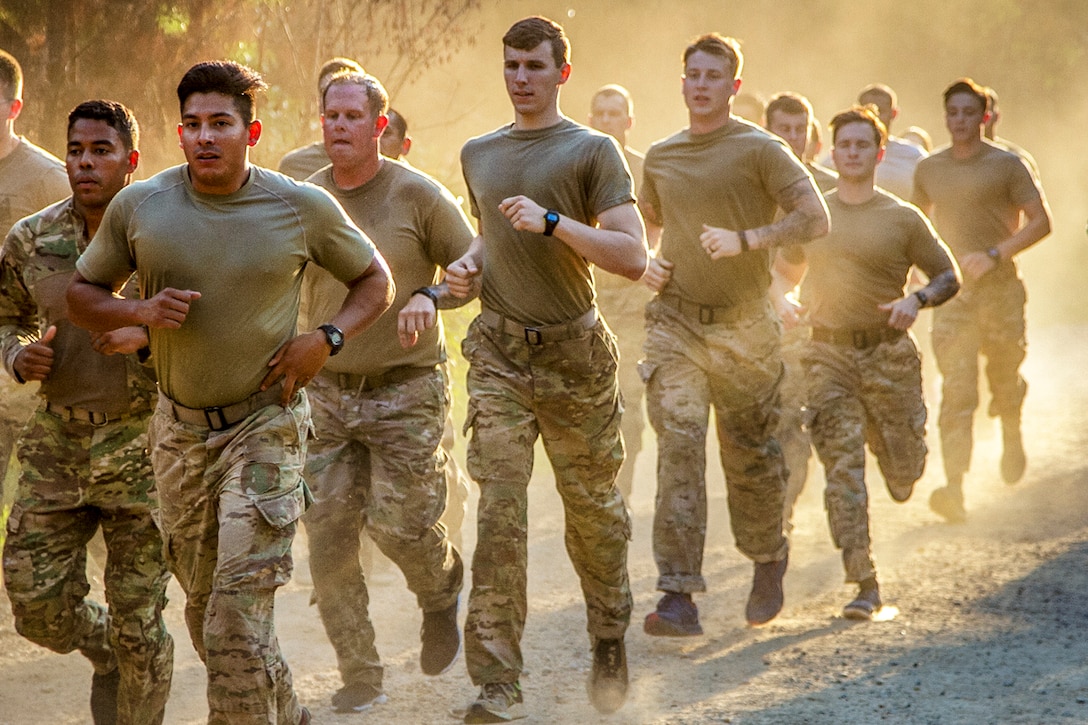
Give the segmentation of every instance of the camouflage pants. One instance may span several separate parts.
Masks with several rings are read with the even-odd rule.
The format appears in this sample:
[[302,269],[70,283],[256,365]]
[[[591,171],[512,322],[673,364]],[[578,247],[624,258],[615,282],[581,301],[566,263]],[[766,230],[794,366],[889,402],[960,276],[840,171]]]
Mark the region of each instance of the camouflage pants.
[[877,574],[871,553],[867,487],[865,481],[865,444],[875,455],[885,480],[914,483],[923,474],[927,449],[925,438],[926,409],[922,393],[920,356],[910,334],[866,349],[811,341],[804,357],[812,440],[826,473],[825,500],[833,542],[842,552],[847,582],[859,582]]
[[530,346],[524,339],[489,328],[478,317],[470,326],[461,348],[470,365],[467,377],[469,404],[465,432],[472,431],[467,458],[469,473],[480,485],[477,544],[472,563],[472,587],[465,630],[465,652],[469,674],[475,684],[517,681],[524,665],[520,646],[527,610],[526,580],[527,576],[528,486],[532,472],[535,440],[541,436],[565,510],[565,547],[580,581],[587,608],[587,629],[592,639],[622,638],[629,622],[632,602],[626,563],[631,521],[614,480],[623,459],[614,339],[602,321],[578,338]]
[[1025,317],[1026,291],[1019,277],[1009,274],[998,277],[984,277],[977,286],[970,286],[934,311],[932,338],[935,358],[943,379],[941,401],[938,421],[945,470],[948,481],[958,481],[969,468],[973,444],[973,417],[979,403],[979,355],[986,357],[985,371],[992,397],[989,414],[1018,422],[1027,384],[1018,371],[1026,355]]
[[303,392],[286,408],[269,405],[221,432],[177,421],[163,395],[148,429],[160,505],[160,525],[166,545],[167,563],[186,594],[185,619],[193,644],[208,669],[209,725],[296,725],[301,715],[290,672],[276,639],[273,610],[275,589],[289,581],[292,569],[291,545],[307,494],[301,475],[311,426],[309,404]]
[[617,376],[623,407],[621,426],[625,449],[625,459],[618,475],[616,483],[625,499],[629,501],[633,491],[636,459],[642,448],[642,438],[646,423],[643,407],[644,392],[645,386],[638,371],[638,362],[641,357],[645,331],[645,307],[653,293],[642,284],[623,280],[619,282],[609,280],[608,284],[598,284],[598,302],[602,314],[615,336],[619,355]]
[[653,552],[659,572],[657,588],[664,591],[701,592],[707,588],[701,572],[707,520],[705,456],[709,409],[714,408],[722,467],[725,474],[731,525],[739,552],[760,564],[784,559],[788,549],[782,523],[786,472],[782,451],[773,435],[779,419],[779,387],[783,372],[780,351],[781,324],[766,300],[739,305],[736,320],[705,325],[676,311],[657,299],[647,306],[647,338],[641,371],[647,383],[647,407],[658,441],[657,490],[653,532]]
[[[120,674],[118,721],[124,725],[161,724],[170,688],[173,666],[173,641],[162,618],[169,575],[163,560],[162,539],[152,519],[153,481],[147,457],[147,416],[130,418],[98,427],[38,411],[27,426],[18,445],[22,473],[10,519],[2,566],[18,632],[35,643],[64,654],[78,649],[101,675],[114,670],[115,662]],[[109,551],[103,575],[108,609],[87,599],[86,546],[100,525]]]
[[775,436],[781,446],[788,471],[787,485],[784,498],[783,521],[786,532],[793,530],[792,517],[796,503],[802,492],[807,478],[812,449],[810,436],[804,425],[803,415],[806,393],[806,384],[802,358],[809,334],[809,327],[798,326],[784,332],[781,351],[784,367],[784,376],[780,388],[781,414]]
[[459,552],[450,544],[445,526],[439,522],[447,501],[446,452],[441,446],[449,402],[444,371],[438,369],[425,376],[367,391],[340,388],[333,376],[319,375],[308,386],[317,438],[310,443],[305,474],[315,500],[303,519],[310,546],[310,566],[316,602],[324,627],[336,652],[341,676],[346,685],[368,684],[381,689],[383,673],[368,612],[369,597],[359,557],[359,537],[364,525],[373,542],[399,567],[423,611],[439,611],[454,603],[462,588],[463,568]]

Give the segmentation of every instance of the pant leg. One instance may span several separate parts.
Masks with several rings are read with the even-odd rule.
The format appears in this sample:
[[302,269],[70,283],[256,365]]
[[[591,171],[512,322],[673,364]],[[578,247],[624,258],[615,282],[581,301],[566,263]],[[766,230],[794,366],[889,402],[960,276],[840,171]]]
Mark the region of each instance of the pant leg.
[[942,392],[938,422],[946,477],[951,482],[958,482],[969,468],[973,444],[973,417],[978,405],[978,359],[980,348],[980,333],[977,320],[977,297],[971,294],[965,296],[963,292],[934,311],[932,338],[935,358],[942,377]]
[[722,466],[725,474],[731,525],[738,550],[757,564],[782,560],[788,552],[788,543],[783,532],[783,512],[787,473],[781,448],[774,436],[779,420],[779,387],[784,373],[780,351],[781,323],[768,303],[733,323],[706,326],[705,337],[709,358],[707,370],[711,399],[715,414]]
[[338,386],[319,376],[307,388],[312,406],[316,438],[309,443],[305,477],[315,500],[302,519],[308,539],[310,551],[309,563],[316,604],[326,633],[336,653],[339,671],[344,684],[350,686],[365,684],[381,689],[383,680],[383,668],[375,643],[375,632],[369,613],[369,595],[359,555],[361,531],[366,521],[366,511],[371,495],[371,457],[366,447],[344,424],[355,403],[352,391],[342,391]]
[[809,433],[804,426],[803,410],[806,402],[805,383],[802,356],[807,343],[808,327],[796,327],[783,333],[782,354],[784,374],[780,390],[780,416],[775,435],[782,449],[788,472],[783,511],[784,526],[787,532],[793,530],[792,519],[796,503],[802,493],[807,478],[812,449]]
[[90,589],[86,576],[86,546],[98,528],[99,512],[85,501],[84,490],[90,482],[90,450],[92,426],[76,429],[52,415],[39,411],[26,427],[17,446],[21,471],[14,502],[7,523],[7,536],[3,554],[5,585],[18,632],[29,640],[60,654],[78,650],[91,661],[97,673],[106,674],[114,669],[115,657],[109,642],[109,618],[107,608],[86,598]]
[[544,446],[554,471],[557,487],[564,505],[566,549],[580,581],[587,608],[587,628],[592,640],[622,638],[630,621],[632,599],[627,569],[627,553],[631,527],[623,497],[615,483],[624,455],[620,431],[620,404],[616,376],[617,353],[613,336],[602,322],[581,338],[536,347],[531,350],[535,408]]
[[1020,373],[1020,367],[1027,354],[1025,308],[1027,296],[1022,280],[1014,276],[996,280],[985,288],[985,306],[980,311],[981,337],[981,353],[986,359],[985,369],[992,398],[989,415],[1018,421],[1028,385]]
[[705,471],[706,467],[706,438],[710,400],[709,386],[705,370],[706,352],[700,336],[690,328],[686,320],[661,303],[653,301],[646,307],[647,339],[644,347],[645,358],[640,367],[646,383],[646,399],[649,418],[657,437],[657,487],[653,528],[653,552],[659,574],[657,584],[659,591],[701,592],[707,589],[701,571],[707,519]]
[[[274,591],[289,580],[292,567],[290,550],[297,522],[305,506],[305,487],[301,477],[310,427],[309,403],[301,392],[289,407],[269,406],[225,431],[215,432],[174,421],[163,400],[151,422],[152,460],[160,491],[162,530],[167,543],[168,562],[187,593],[187,624],[208,669],[209,724],[215,725],[294,725],[301,716],[290,673],[274,633]],[[197,625],[198,605],[205,604],[202,620]]]
[[473,684],[515,682],[524,667],[520,645],[527,611],[526,577],[527,573],[528,487],[533,465],[533,447],[539,431],[531,406],[532,394],[525,343],[490,329],[477,318],[470,326],[461,348],[470,365],[467,378],[469,401],[465,432],[471,431],[467,454],[468,470],[481,489],[477,515],[477,543],[472,562],[472,583],[464,632],[466,664]]
[[866,413],[866,438],[885,479],[901,483],[915,482],[923,476],[928,450],[924,435],[927,413],[923,396],[921,374],[921,361],[912,336],[906,335],[897,341],[884,343],[876,347],[860,367],[863,384],[862,397]]
[[124,725],[156,725],[162,723],[170,690],[173,671],[173,640],[166,627],[163,617],[169,576],[164,559],[162,538],[151,516],[155,501],[151,466],[147,454],[147,416],[94,429],[91,447],[91,472],[93,482],[87,499],[100,510],[103,535],[108,551],[104,573],[104,581],[110,616],[109,642],[117,657],[120,680],[118,700],[118,722]]
[[865,409],[862,399],[862,379],[853,348],[811,341],[805,357],[809,409],[812,415],[810,426],[812,440],[826,473],[825,502],[833,544],[842,551],[847,582],[858,582],[875,575],[875,566],[872,560],[868,507],[868,495],[865,479]]
[[402,571],[423,612],[444,610],[455,602],[462,588],[463,570],[460,554],[450,543],[446,528],[439,520],[446,506],[447,492],[447,455],[441,444],[449,402],[444,375],[437,370],[432,374],[365,393],[361,408],[360,433],[370,451],[372,472],[371,497],[368,507],[368,532],[378,546]]

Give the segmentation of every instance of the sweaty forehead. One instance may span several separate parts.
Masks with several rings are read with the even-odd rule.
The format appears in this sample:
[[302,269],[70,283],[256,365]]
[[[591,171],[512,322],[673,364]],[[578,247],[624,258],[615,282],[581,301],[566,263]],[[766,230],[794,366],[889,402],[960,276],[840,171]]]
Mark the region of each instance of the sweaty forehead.
[[531,50],[522,50],[510,46],[504,45],[504,59],[507,61],[543,61],[550,65],[554,65],[551,44],[547,41],[543,41]]

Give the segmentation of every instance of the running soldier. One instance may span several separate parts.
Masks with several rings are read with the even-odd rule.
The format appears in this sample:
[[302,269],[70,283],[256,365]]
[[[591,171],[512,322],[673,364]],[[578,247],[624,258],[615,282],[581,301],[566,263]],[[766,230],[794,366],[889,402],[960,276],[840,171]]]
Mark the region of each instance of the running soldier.
[[[713,406],[735,540],[739,550],[754,562],[754,582],[745,610],[748,623],[761,624],[775,618],[783,604],[782,580],[787,566],[788,542],[782,530],[786,471],[781,449],[774,437],[779,415],[779,386],[784,372],[780,352],[781,324],[769,300],[770,257],[775,247],[803,243],[827,233],[827,211],[811,175],[783,141],[732,114],[732,99],[739,89],[742,58],[738,42],[715,33],[696,38],[683,52],[683,92],[689,115],[689,127],[653,145],[648,152],[640,201],[654,253],[644,280],[658,295],[647,307],[647,338],[642,368],[649,416],[658,440],[657,491],[653,543],[661,600],[644,621],[644,631],[660,637],[702,634],[692,593],[706,591],[701,569],[706,529],[705,457],[708,411]],[[774,222],[779,207],[785,215]]]
[[542,437],[564,505],[567,549],[585,595],[593,664],[587,687],[591,702],[603,713],[619,709],[626,698],[628,677],[624,640],[632,604],[626,559],[631,523],[614,479],[623,461],[615,340],[595,308],[592,266],[636,280],[645,270],[646,252],[642,222],[633,203],[632,182],[616,142],[561,115],[558,94],[570,74],[569,43],[561,26],[543,17],[529,17],[514,24],[504,36],[504,78],[515,116],[513,124],[467,142],[460,155],[473,213],[480,223],[469,253],[449,267],[447,281],[455,295],[469,294],[474,278],[482,272],[481,313],[471,324],[462,349],[469,363],[468,468],[480,488],[477,541],[465,634],[466,659],[472,682],[482,689],[464,717],[467,723],[494,722],[526,717],[519,680],[523,665],[520,643],[528,607],[526,594],[528,494],[535,440]]
[[[256,71],[232,62],[212,61],[190,67],[177,88],[181,117],[178,131],[186,162],[121,191],[110,205],[95,238],[80,258],[67,296],[72,321],[99,332],[129,325],[147,325],[161,395],[148,432],[159,500],[159,522],[170,568],[186,594],[185,617],[192,641],[208,672],[209,723],[213,725],[307,725],[310,715],[298,702],[274,628],[274,596],[292,572],[291,543],[310,495],[301,476],[312,425],[304,387],[343,343],[373,322],[391,302],[392,285],[383,259],[327,192],[249,163],[248,150],[260,139],[261,123],[255,116],[255,96],[266,86]],[[312,263],[326,268],[351,289],[343,306],[316,331],[297,334],[298,304],[303,268]],[[144,299],[123,301],[112,294],[135,271]]]
[[953,523],[965,520],[962,480],[969,468],[973,444],[973,417],[979,402],[979,355],[986,356],[985,369],[991,395],[988,415],[1001,418],[1003,446],[1000,468],[1003,479],[1010,484],[1020,481],[1027,463],[1021,437],[1021,410],[1028,385],[1018,371],[1026,355],[1025,288],[1013,257],[1046,237],[1051,229],[1050,211],[1039,182],[1021,157],[983,138],[987,104],[985,89],[966,77],[953,83],[944,92],[945,120],[952,142],[920,163],[916,174],[913,202],[928,214],[953,252],[964,277],[962,293],[934,313],[932,340],[937,364],[942,376],[942,395],[938,422],[947,485],[932,492],[930,508]]
[[[808,339],[808,328],[801,325],[797,314],[792,307],[779,305],[777,310],[784,324],[781,351],[785,372],[780,388],[781,404],[781,415],[776,434],[789,471],[783,509],[784,527],[788,533],[793,529],[792,517],[795,506],[807,478],[811,447],[810,436],[804,428],[802,413],[805,385],[801,358]],[[803,95],[785,92],[775,95],[767,105],[765,124],[767,130],[783,139],[811,173],[822,195],[835,188],[838,176],[835,172],[809,159],[809,149],[818,133],[811,104]],[[788,289],[772,295],[772,299],[778,300],[781,292],[793,293],[793,285]]]
[[[330,161],[323,140],[319,140],[288,152],[281,160],[278,167],[280,172],[300,181],[305,180],[314,173],[328,165]],[[361,65],[352,59],[341,57],[335,57],[325,62],[319,71],[318,82],[319,111],[324,112],[320,104],[324,96],[324,88],[330,78],[339,72],[348,71],[359,73],[365,72]]]
[[[383,669],[374,642],[374,629],[368,614],[369,595],[359,559],[359,537],[363,527],[385,555],[399,567],[423,611],[421,666],[425,674],[437,675],[449,669],[461,648],[456,612],[464,574],[460,556],[439,520],[447,501],[447,454],[441,445],[450,401],[442,327],[436,310],[465,303],[436,282],[441,269],[465,253],[475,233],[451,193],[427,175],[379,154],[379,139],[387,125],[388,94],[376,78],[346,70],[330,78],[323,97],[323,133],[332,164],[309,179],[330,192],[387,259],[399,287],[393,306],[400,314],[384,314],[373,327],[350,342],[308,385],[317,437],[310,445],[305,474],[316,501],[304,518],[311,551],[310,566],[318,609],[337,656],[344,685],[332,698],[337,712],[361,711],[382,700]],[[308,269],[303,286],[301,326],[308,330],[335,313],[344,299],[344,286],[323,269]]]
[[[619,387],[624,405],[621,426],[625,447],[625,458],[616,483],[628,504],[632,495],[635,472],[635,461],[642,448],[642,438],[646,424],[643,409],[644,386],[638,372],[637,362],[640,357],[645,334],[644,309],[652,295],[647,288],[617,275],[602,274],[595,277],[599,309],[616,336],[620,356],[618,374]],[[627,135],[634,122],[633,102],[628,91],[620,85],[610,84],[598,89],[592,98],[588,124],[591,128],[611,135],[620,145],[634,180],[636,196],[641,183],[644,155],[627,145]]]
[[[803,361],[812,439],[826,473],[825,499],[832,539],[841,551],[847,582],[859,584],[858,594],[843,610],[848,619],[870,619],[882,606],[872,553],[865,476],[866,443],[877,459],[890,494],[897,503],[908,500],[925,467],[925,410],[919,353],[909,330],[922,307],[939,305],[955,295],[959,287],[958,273],[948,251],[919,210],[875,185],[875,170],[883,155],[887,131],[872,109],[858,106],[839,114],[831,121],[834,161],[839,173],[837,189],[825,195],[831,218],[830,235],[803,247],[790,247],[783,256],[795,265],[794,281],[805,273],[802,296],[812,330]],[[928,285],[908,295],[903,292],[913,265],[928,277]]]
[[[18,382],[40,381],[41,404],[19,440],[19,458],[22,468],[4,550],[4,577],[18,632],[32,641],[62,654],[78,649],[93,665],[91,708],[93,722],[150,725],[162,722],[173,670],[173,643],[162,617],[169,577],[163,557],[161,537],[152,518],[153,478],[147,455],[147,426],[156,398],[155,378],[144,364],[148,341],[144,328],[129,327],[93,337],[67,320],[64,294],[79,255],[96,232],[109,201],[129,181],[138,164],[138,125],[132,113],[118,102],[97,100],[80,103],[68,116],[66,167],[73,195],[17,222],[0,252],[0,350],[6,371]],[[109,551],[103,578],[108,608],[88,599],[87,544],[100,527]]]

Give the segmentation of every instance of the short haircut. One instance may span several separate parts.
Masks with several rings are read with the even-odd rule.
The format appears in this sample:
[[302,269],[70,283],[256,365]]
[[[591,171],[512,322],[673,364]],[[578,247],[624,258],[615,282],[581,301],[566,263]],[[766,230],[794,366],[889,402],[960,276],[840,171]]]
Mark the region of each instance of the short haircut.
[[347,70],[354,71],[358,73],[365,73],[365,71],[359,63],[352,59],[345,57],[340,56],[329,59],[325,62],[320,69],[318,74],[319,84],[319,91],[323,90],[321,86],[330,77],[337,72]]
[[897,95],[891,87],[882,83],[876,83],[865,86],[859,93],[857,98],[858,104],[866,104],[865,98],[872,96],[878,96],[885,100],[892,109],[897,108]]
[[367,97],[367,107],[372,117],[376,118],[387,111],[389,99],[388,94],[378,79],[368,74],[345,70],[336,73],[327,80],[322,95],[322,108],[325,108],[325,99],[330,88],[339,85],[355,85],[363,88]]
[[130,152],[139,148],[139,127],[136,119],[132,111],[117,101],[96,99],[82,102],[72,109],[68,115],[68,123],[67,130],[70,135],[75,122],[81,119],[96,120],[103,121],[118,132],[125,150]]
[[627,113],[629,117],[633,115],[633,100],[628,90],[620,84],[607,84],[596,91],[591,99],[591,105],[599,97],[605,96],[608,97],[620,97],[625,101]]
[[690,56],[696,52],[702,52],[726,59],[732,68],[732,76],[734,80],[740,77],[743,64],[743,57],[740,46],[740,42],[734,38],[724,36],[718,33],[708,33],[693,39],[685,49],[681,59],[685,66]]
[[987,106],[986,110],[992,114],[998,108],[999,98],[997,92],[992,87],[986,86],[984,89],[987,100]]
[[764,112],[766,125],[770,125],[774,113],[781,113],[789,115],[798,115],[805,114],[811,122],[814,118],[814,112],[811,104],[807,98],[800,94],[792,92],[783,92],[775,95],[767,104]]
[[988,108],[988,101],[985,88],[978,84],[970,78],[966,77],[957,80],[945,89],[943,96],[946,105],[951,97],[958,94],[967,94],[975,96],[979,102],[980,108],[985,112]]
[[8,51],[0,50],[0,86],[7,96],[4,100],[21,99],[23,84],[23,73],[19,62]]
[[399,137],[403,138],[407,137],[407,131],[408,125],[406,120],[401,113],[390,107],[386,113],[388,120],[387,131],[395,133]]
[[512,25],[502,39],[503,45],[522,51],[531,51],[544,42],[549,42],[552,49],[552,56],[558,69],[570,61],[570,44],[562,26],[555,22],[542,16],[532,16],[523,19]]
[[883,148],[886,144],[888,133],[885,126],[878,116],[874,105],[870,104],[864,106],[856,105],[835,115],[830,124],[833,145],[837,138],[837,134],[840,128],[851,123],[867,123],[873,128],[874,139],[879,147]]
[[192,66],[184,75],[177,88],[180,109],[183,114],[185,105],[189,97],[196,93],[219,93],[233,98],[237,109],[246,124],[252,123],[256,118],[256,95],[268,87],[259,73],[248,67],[232,61],[207,61]]

